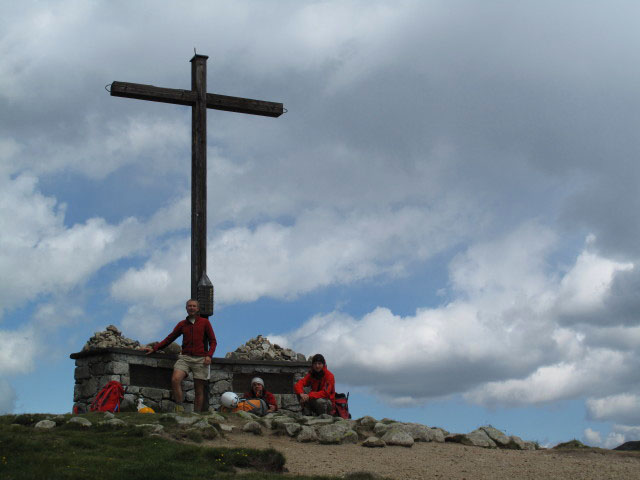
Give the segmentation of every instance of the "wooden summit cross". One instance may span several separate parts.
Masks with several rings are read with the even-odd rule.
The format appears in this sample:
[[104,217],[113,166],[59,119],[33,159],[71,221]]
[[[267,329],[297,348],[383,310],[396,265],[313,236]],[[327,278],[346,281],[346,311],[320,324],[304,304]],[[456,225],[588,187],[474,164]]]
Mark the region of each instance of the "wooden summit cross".
[[206,154],[207,139],[206,130],[206,108],[272,117],[279,117],[283,112],[283,104],[279,103],[206,93],[206,63],[208,56],[195,54],[191,61],[191,90],[172,89],[140,84],[114,81],[111,85],[110,94],[113,96],[192,106],[192,196],[191,219],[191,298],[197,298],[197,287],[200,280],[206,273],[206,204],[207,194],[206,181],[207,177]]

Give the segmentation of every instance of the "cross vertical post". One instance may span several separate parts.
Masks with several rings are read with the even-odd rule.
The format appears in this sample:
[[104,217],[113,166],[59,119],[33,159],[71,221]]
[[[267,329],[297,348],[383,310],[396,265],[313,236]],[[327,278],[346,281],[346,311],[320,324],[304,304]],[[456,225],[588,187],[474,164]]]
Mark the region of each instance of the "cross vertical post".
[[[255,115],[276,118],[283,114],[285,110],[282,103],[207,93],[207,83],[206,64],[208,56],[195,54],[191,61],[191,89],[187,90],[159,87],[149,85],[115,81],[111,83],[110,96],[144,100],[188,106],[192,108],[192,177],[191,234],[191,298],[198,299],[198,285],[206,272],[207,196],[207,109]],[[203,278],[203,286],[213,288],[208,278]],[[211,296],[211,306],[213,306],[213,297]]]
[[206,135],[207,105],[206,92],[207,88],[206,65],[208,56],[195,54],[191,61],[191,84],[192,90],[195,94],[195,103],[192,109],[192,182],[191,243],[191,298],[197,299],[197,285],[207,268],[206,261],[207,203],[207,139]]

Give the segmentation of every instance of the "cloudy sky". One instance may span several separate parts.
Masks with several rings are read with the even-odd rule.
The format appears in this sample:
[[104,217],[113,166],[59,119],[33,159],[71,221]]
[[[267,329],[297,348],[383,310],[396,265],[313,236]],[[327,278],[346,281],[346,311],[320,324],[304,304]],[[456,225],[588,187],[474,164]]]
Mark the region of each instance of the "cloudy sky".
[[72,407],[73,361],[68,358],[95,332],[115,323],[127,337],[145,342],[163,338],[183,315],[184,299],[189,295],[190,108],[110,97],[104,86],[115,80],[189,89],[192,51],[208,55],[208,92],[282,102],[289,112],[277,119],[214,111],[208,112],[208,272],[216,287],[217,311],[213,319],[220,357],[259,333],[305,354],[323,352],[343,391],[350,391],[353,414],[417,421],[465,432],[485,423],[546,445],[575,438],[608,448],[640,437],[640,177],[639,6],[636,2],[468,1],[241,1],[123,2],[115,1],[3,2],[0,28],[0,412],[67,412]]

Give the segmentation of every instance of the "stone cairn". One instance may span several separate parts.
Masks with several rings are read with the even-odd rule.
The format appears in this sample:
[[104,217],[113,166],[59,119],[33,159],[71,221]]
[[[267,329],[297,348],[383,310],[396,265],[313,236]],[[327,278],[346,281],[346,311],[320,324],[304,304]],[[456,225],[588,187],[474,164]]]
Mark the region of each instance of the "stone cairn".
[[307,360],[304,354],[297,353],[290,349],[284,348],[276,344],[272,344],[266,337],[259,335],[255,338],[252,338],[244,344],[237,348],[234,352],[228,352],[224,358],[242,360],[262,360],[287,361],[306,362]]
[[139,342],[123,336],[121,332],[113,325],[109,325],[104,331],[96,332],[87,342],[83,347],[82,351],[107,348],[118,348],[137,349],[141,346]]
[[[124,337],[120,331],[113,325],[109,325],[104,331],[96,332],[87,342],[81,351],[84,351],[107,348],[139,349],[142,347],[139,341]],[[173,341],[163,349],[158,351],[158,353],[166,353],[179,354],[181,350],[180,346]],[[145,346],[152,347],[158,342],[151,342]]]

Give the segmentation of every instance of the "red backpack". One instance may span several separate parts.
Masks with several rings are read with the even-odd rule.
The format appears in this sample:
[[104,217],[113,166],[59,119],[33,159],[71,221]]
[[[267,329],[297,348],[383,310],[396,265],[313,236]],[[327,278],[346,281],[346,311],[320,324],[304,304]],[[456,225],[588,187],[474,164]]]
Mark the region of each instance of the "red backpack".
[[344,419],[351,419],[351,415],[349,412],[348,401],[349,393],[345,394],[339,393],[335,393],[335,407],[334,416],[340,417]]
[[110,381],[99,391],[90,407],[90,411],[111,412],[119,411],[120,403],[124,396],[124,389],[120,382],[114,381]]

